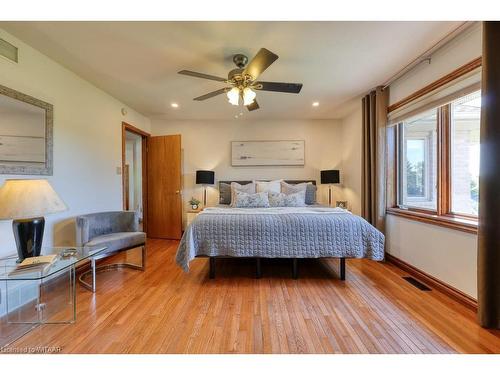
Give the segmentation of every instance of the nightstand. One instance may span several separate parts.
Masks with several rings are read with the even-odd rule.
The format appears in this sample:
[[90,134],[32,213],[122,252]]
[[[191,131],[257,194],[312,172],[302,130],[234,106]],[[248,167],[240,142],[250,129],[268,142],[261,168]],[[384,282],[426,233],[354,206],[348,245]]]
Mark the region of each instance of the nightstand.
[[186,226],[189,226],[191,223],[195,218],[202,210],[202,209],[198,210],[188,210],[186,214]]

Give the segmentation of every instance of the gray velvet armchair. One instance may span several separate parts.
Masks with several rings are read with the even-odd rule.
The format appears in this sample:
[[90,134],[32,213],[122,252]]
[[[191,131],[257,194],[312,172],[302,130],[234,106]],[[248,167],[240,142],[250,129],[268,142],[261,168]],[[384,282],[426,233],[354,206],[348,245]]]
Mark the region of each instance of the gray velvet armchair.
[[[91,259],[91,266],[90,270],[81,274],[79,278],[80,283],[85,287],[95,292],[96,284],[95,277],[96,271],[113,269],[124,267],[141,270],[145,270],[146,250],[146,233],[139,231],[139,224],[138,215],[132,211],[113,211],[82,215],[76,218],[77,245],[82,247],[105,246],[106,250],[101,254]],[[140,265],[128,263],[120,263],[110,264],[98,267],[95,266],[95,261],[119,252],[137,248],[142,248],[142,257]],[[92,272],[92,284],[87,283],[84,279]]]

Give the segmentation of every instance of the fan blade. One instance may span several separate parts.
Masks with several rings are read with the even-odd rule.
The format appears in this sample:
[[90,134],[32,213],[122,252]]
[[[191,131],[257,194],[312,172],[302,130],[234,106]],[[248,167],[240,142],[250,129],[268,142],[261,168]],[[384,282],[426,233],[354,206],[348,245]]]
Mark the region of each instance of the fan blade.
[[228,88],[223,88],[209,93],[195,98],[192,100],[198,101],[202,101],[210,98],[224,93],[230,90],[232,88],[230,87],[226,87]]
[[272,63],[278,59],[279,56],[264,48],[261,48],[255,56],[250,62],[245,69],[244,74],[250,75],[254,80],[258,78]]
[[246,106],[249,111],[253,111],[258,109],[260,108],[256,100],[254,100],[254,102]]
[[259,81],[254,84],[254,88],[258,90],[279,92],[292,93],[298,94],[300,92],[303,85],[300,83],[291,83],[273,82],[269,82]]
[[207,79],[216,81],[225,82],[227,81],[227,79],[215,76],[202,73],[186,70],[182,70],[177,73],[179,74],[196,77],[199,78]]

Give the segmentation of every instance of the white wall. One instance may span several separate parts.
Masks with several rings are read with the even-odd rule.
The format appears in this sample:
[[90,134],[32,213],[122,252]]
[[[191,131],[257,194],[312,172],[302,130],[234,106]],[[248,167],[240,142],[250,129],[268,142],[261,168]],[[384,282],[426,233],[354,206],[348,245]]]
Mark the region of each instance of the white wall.
[[354,214],[361,215],[361,200],[362,178],[361,170],[362,166],[362,123],[361,98],[357,98],[358,105],[354,107],[357,109],[350,114],[341,119],[342,147],[342,168],[341,172],[343,176],[343,193],[344,199],[348,201],[349,208]]
[[467,233],[390,215],[387,215],[386,230],[387,252],[446,283],[475,298],[477,294],[476,288],[477,244],[477,236]]
[[481,34],[481,25],[478,23],[444,46],[433,55],[430,64],[423,62],[399,79],[390,84],[389,103],[392,104],[406,97],[414,92],[439,79],[461,66],[481,56],[482,43]]
[[[476,274],[477,236],[459,231],[388,215],[386,229],[387,252],[475,298],[477,294]],[[431,64],[423,63],[390,85],[390,105],[396,102],[476,58],[481,55],[481,30],[480,25],[476,25],[435,53],[432,58]],[[342,119],[344,146],[344,154],[343,167],[344,171],[353,175],[344,182],[344,189],[347,199],[353,202],[353,207],[360,203],[361,193],[361,104],[355,111]]]
[[[335,120],[255,121],[248,120],[214,121],[169,121],[158,119],[152,119],[152,135],[158,135],[181,134],[183,155],[183,194],[184,208],[188,209],[188,202],[192,195],[202,200],[202,187],[195,185],[195,171],[199,169],[215,170],[216,182],[220,180],[275,179],[281,178],[288,179],[316,179],[318,183],[318,200],[324,202],[328,201],[326,186],[319,185],[320,170],[338,168],[342,170],[342,138],[340,122]],[[305,167],[231,167],[230,142],[241,140],[285,140],[296,139],[305,140]],[[218,193],[215,186],[208,189],[208,205],[214,205],[218,203]],[[340,187],[333,187],[334,200],[342,198]]]
[[[69,245],[75,243],[74,217],[79,214],[108,210],[118,210],[122,208],[122,198],[121,175],[117,174],[116,168],[121,166],[121,122],[125,121],[145,130],[150,131],[150,120],[129,108],[126,116],[121,115],[121,108],[126,106],[120,102],[6,32],[0,28],[0,37],[19,47],[19,63],[15,64],[5,59],[0,58],[0,84],[50,103],[54,105],[54,175],[46,177],[69,207],[68,211],[46,217],[44,245]],[[0,221],[0,257],[16,253],[14,240],[10,221]],[[8,178],[32,178],[37,176],[0,175],[0,185]]]

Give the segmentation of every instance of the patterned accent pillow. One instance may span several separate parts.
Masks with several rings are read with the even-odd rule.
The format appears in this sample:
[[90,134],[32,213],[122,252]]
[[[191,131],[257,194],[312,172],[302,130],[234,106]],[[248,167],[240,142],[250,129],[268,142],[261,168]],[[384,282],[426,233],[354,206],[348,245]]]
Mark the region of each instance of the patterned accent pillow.
[[316,198],[317,186],[311,183],[307,185],[305,197],[305,201],[306,205],[309,205],[316,204]]
[[220,183],[219,186],[219,203],[222,204],[229,205],[231,202],[231,185],[226,183]]
[[237,192],[241,192],[249,194],[253,194],[256,193],[256,188],[254,183],[250,183],[243,185],[240,184],[232,181],[231,186],[231,207],[235,207],[236,195]]
[[271,192],[280,193],[281,191],[281,185],[282,179],[278,180],[270,181],[253,181],[256,185],[256,192]]
[[281,192],[287,194],[291,194],[303,191],[305,192],[305,204],[310,205],[316,203],[316,195],[317,187],[310,182],[301,183],[297,184],[290,184],[283,181],[281,183]]
[[268,192],[270,207],[285,207],[285,200],[286,194],[282,193],[280,193]]
[[301,207],[306,206],[305,201],[305,191],[301,191],[299,192],[290,194],[269,192],[269,203],[271,207]]
[[267,192],[263,192],[250,194],[242,192],[237,191],[236,194],[235,204],[234,207],[239,208],[247,208],[266,207],[270,206],[269,200]]

